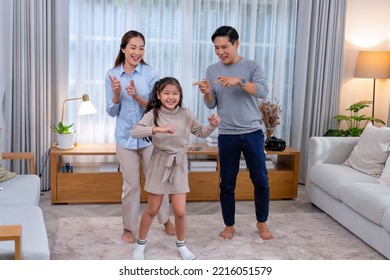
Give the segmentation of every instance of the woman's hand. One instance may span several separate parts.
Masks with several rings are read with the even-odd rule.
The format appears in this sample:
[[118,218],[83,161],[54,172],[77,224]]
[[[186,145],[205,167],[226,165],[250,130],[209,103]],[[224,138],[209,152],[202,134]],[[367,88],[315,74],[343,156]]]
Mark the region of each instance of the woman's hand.
[[120,82],[115,76],[109,76],[109,78],[112,84],[111,87],[114,94],[112,101],[117,104],[121,101],[119,101],[119,96],[121,91],[121,87]]
[[211,113],[213,114],[209,116],[208,119],[209,123],[214,126],[218,126],[220,122],[220,118],[214,113]]
[[137,96],[137,93],[135,85],[133,80],[131,80],[129,86],[126,87],[126,91],[128,94],[129,95],[133,97],[134,98],[138,97]]

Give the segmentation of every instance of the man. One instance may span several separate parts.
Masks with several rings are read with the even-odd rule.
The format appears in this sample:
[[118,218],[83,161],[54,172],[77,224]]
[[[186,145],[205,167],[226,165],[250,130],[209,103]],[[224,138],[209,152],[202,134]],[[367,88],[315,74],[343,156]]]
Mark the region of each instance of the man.
[[214,45],[216,55],[220,58],[220,62],[207,67],[205,79],[192,85],[198,85],[200,90],[204,95],[204,103],[209,109],[217,108],[221,121],[218,140],[220,167],[220,200],[225,227],[219,236],[225,239],[232,239],[235,232],[235,190],[241,152],[244,156],[249,170],[251,180],[254,186],[254,201],[256,212],[257,227],[261,238],[265,240],[274,238],[266,223],[269,212],[269,195],[268,176],[265,163],[264,142],[264,135],[261,129],[261,119],[258,107],[258,98],[264,99],[268,93],[267,81],[264,75],[264,70],[257,62],[243,58],[237,52],[239,45],[239,35],[233,27],[227,26],[221,26],[214,33],[211,38]]

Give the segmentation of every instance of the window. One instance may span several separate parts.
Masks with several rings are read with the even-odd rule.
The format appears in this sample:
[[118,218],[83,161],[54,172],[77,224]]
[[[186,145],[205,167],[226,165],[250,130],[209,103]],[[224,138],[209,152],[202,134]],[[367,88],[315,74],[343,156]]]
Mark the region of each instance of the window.
[[218,61],[210,38],[212,34],[220,25],[232,25],[238,30],[240,37],[239,54],[247,58],[256,60],[265,68],[270,90],[269,99],[278,99],[283,111],[281,124],[276,131],[277,135],[288,142],[290,133],[294,58],[298,0],[143,0],[70,0],[69,96],[74,97],[88,91],[91,100],[98,109],[99,114],[75,120],[77,128],[88,132],[78,136],[79,142],[115,142],[114,135],[115,119],[108,116],[105,111],[104,94],[104,77],[107,70],[111,68],[119,51],[120,39],[125,32],[132,29],[140,31],[146,38],[145,57],[146,62],[157,70],[161,77],[170,75],[178,78],[183,88],[185,105],[203,122],[207,122],[209,111],[203,103],[197,87],[192,87],[192,82],[203,79],[207,66]]

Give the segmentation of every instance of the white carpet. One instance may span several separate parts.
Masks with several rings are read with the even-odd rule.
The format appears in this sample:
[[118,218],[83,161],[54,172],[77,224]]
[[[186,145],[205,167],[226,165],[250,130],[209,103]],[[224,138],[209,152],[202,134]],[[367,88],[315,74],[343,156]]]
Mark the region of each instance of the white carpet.
[[[217,215],[198,215],[188,216],[187,239],[187,245],[196,255],[198,260],[205,259],[231,259],[252,260],[256,259],[273,260],[332,260],[383,259],[385,258],[324,213],[290,213],[286,214],[271,214],[268,223],[274,236],[273,240],[265,241],[260,239],[255,224],[255,217],[251,215],[236,215],[236,234],[232,240],[225,240],[219,237],[219,233],[224,227],[221,216]],[[125,244],[120,239],[122,231],[122,217],[96,217],[92,218],[76,217],[59,219],[52,252],[52,259],[79,260],[121,260],[132,259],[134,244]],[[155,220],[149,233],[145,255],[145,259],[180,259],[175,246],[175,237],[166,235],[162,226]]]

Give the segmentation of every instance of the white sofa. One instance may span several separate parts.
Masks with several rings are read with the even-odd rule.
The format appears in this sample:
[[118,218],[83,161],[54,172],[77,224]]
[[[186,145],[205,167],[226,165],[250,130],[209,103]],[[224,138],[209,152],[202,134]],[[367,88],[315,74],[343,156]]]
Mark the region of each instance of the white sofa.
[[[30,163],[30,174],[18,175],[4,182],[0,182],[0,232],[2,225],[11,225],[22,224],[21,250],[22,254],[22,259],[27,260],[50,260],[50,253],[47,233],[41,208],[39,207],[40,193],[40,178],[34,174],[34,158],[32,153],[2,153],[3,159],[8,159],[19,160],[28,159]],[[0,260],[5,259],[13,259],[15,255],[14,241],[0,241]]]
[[390,185],[379,184],[377,177],[367,175],[348,166],[342,164],[348,159],[356,144],[358,143],[359,137],[311,137],[309,144],[308,158],[305,190],[306,194],[310,201],[388,259],[390,259]]

